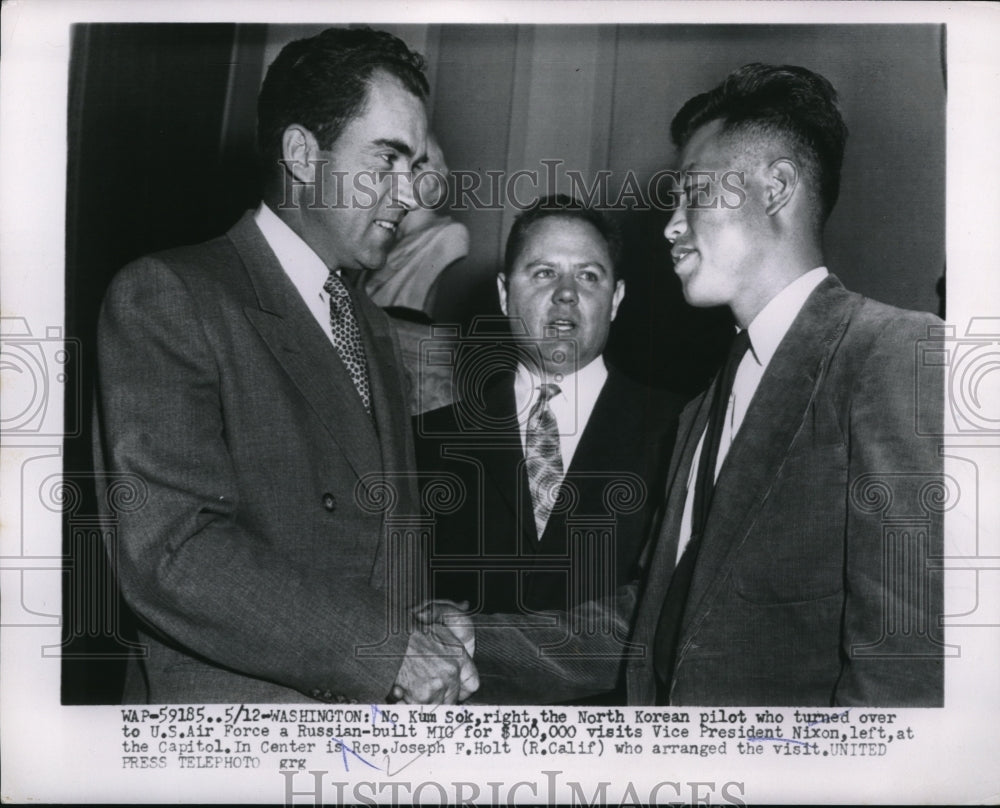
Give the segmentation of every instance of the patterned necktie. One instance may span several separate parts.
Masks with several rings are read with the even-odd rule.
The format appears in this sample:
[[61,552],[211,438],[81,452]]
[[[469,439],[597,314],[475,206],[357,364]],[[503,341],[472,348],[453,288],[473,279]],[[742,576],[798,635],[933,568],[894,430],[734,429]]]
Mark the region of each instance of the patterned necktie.
[[692,534],[674,570],[661,611],[654,641],[654,665],[660,688],[657,701],[662,704],[669,703],[669,689],[676,660],[677,643],[702,536],[711,506],[719,448],[730,397],[738,368],[750,344],[747,331],[743,330],[735,338],[717,380],[711,404],[697,472],[692,513]]
[[559,385],[548,383],[539,386],[539,397],[529,414],[526,426],[526,460],[529,488],[532,499],[538,540],[542,538],[547,521],[555,503],[558,488],[563,475],[563,470],[558,425],[549,405],[549,400],[560,392]]
[[330,320],[334,346],[343,363],[349,372],[366,411],[370,414],[370,390],[366,356],[349,291],[335,270],[331,270],[328,278],[323,287],[330,299]]

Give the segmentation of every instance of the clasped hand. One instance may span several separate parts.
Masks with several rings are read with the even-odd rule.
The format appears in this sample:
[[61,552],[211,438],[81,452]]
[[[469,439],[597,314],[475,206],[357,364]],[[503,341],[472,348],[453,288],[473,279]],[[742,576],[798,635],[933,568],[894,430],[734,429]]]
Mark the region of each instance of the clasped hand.
[[475,651],[475,633],[471,617],[467,614],[468,604],[442,600],[430,600],[412,610],[417,623],[411,634],[406,653],[391,694],[394,699],[413,704],[453,704],[466,699],[479,688],[479,677],[473,658]]

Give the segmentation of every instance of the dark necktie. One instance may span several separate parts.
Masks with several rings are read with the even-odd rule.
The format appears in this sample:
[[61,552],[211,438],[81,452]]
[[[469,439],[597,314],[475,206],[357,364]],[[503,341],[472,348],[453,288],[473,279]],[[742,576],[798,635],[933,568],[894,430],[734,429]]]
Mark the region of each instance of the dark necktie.
[[335,270],[331,270],[328,278],[323,287],[330,299],[330,321],[334,347],[348,371],[365,409],[370,415],[370,390],[366,356],[353,306],[348,289]]
[[563,470],[558,425],[549,405],[549,400],[560,392],[559,385],[548,383],[539,386],[539,397],[529,414],[526,426],[526,449],[525,456],[538,540],[542,537],[546,524],[555,502],[558,487],[563,475]]
[[680,629],[698,552],[711,505],[715,482],[715,470],[730,397],[737,370],[750,344],[747,330],[742,330],[735,338],[717,379],[712,400],[695,483],[691,536],[673,573],[661,611],[654,642],[654,664],[660,687],[659,703],[667,703],[669,695],[668,691],[672,677]]

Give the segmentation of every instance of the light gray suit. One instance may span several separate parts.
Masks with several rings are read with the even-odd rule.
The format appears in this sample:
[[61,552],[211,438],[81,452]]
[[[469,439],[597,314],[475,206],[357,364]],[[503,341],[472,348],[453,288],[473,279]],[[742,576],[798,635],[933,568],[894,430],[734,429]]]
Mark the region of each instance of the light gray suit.
[[353,296],[370,372],[373,418],[366,413],[346,369],[248,213],[224,236],[201,245],[172,250],[131,263],[116,276],[106,296],[99,326],[95,453],[98,472],[138,474],[148,492],[142,507],[118,513],[120,588],[140,620],[149,657],[129,670],[125,701],[190,702],[384,701],[393,683],[409,640],[399,616],[423,594],[421,549],[408,542],[389,543],[375,475],[388,474],[396,490],[395,513],[408,512],[416,498],[407,474],[413,467],[413,448],[397,349],[387,319],[362,293]]

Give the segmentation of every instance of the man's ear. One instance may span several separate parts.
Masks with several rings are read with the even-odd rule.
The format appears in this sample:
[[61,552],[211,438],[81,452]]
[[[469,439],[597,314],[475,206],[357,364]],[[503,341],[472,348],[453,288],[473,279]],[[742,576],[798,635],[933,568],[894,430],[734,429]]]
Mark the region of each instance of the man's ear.
[[612,299],[611,318],[612,322],[615,319],[618,308],[625,294],[625,283],[623,279],[618,279],[614,290]]
[[508,313],[507,308],[507,297],[506,276],[503,272],[498,273],[496,278],[498,293],[500,308],[505,317]]
[[282,155],[284,166],[298,182],[310,184],[315,181],[316,160],[319,149],[317,141],[311,131],[304,126],[297,124],[291,124],[285,128],[282,137]]
[[798,167],[794,161],[788,158],[779,158],[770,163],[766,170],[765,181],[765,210],[768,215],[774,215],[787,205],[794,195],[797,188],[800,176]]

